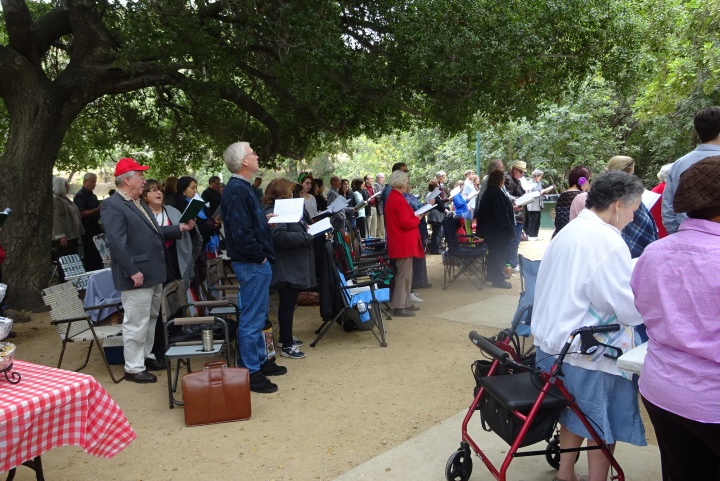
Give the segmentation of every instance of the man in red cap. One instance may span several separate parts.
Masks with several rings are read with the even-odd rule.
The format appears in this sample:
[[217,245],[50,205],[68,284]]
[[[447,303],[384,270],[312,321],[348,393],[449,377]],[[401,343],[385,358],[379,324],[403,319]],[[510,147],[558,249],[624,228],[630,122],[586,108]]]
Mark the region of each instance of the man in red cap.
[[158,226],[148,207],[139,201],[145,182],[143,171],[149,167],[139,165],[133,158],[120,158],[115,169],[115,183],[118,191],[102,203],[100,212],[112,261],[112,274],[115,287],[121,294],[124,311],[123,334],[126,380],[138,383],[152,383],[157,381],[157,377],[147,371],[166,369],[164,361],[157,361],[151,351],[154,341],[155,325],[159,312],[162,287],[167,278],[165,238],[181,238],[182,232],[192,230],[194,223],[166,226]]

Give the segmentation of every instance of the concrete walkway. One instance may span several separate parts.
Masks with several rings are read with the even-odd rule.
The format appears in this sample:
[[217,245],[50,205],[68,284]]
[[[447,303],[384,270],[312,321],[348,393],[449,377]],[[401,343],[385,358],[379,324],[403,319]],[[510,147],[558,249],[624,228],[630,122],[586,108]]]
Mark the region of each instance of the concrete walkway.
[[[448,458],[459,446],[462,422],[467,411],[463,411],[413,438],[336,478],[335,481],[355,481],[359,480],[382,481],[443,481],[445,468]],[[461,306],[437,315],[442,318],[458,322],[467,323],[470,331],[476,326],[484,326],[501,329],[508,327],[508,320],[513,318],[517,304],[517,295],[510,296],[498,290],[498,294],[481,301]],[[626,481],[657,481],[662,479],[659,452],[656,446],[640,447],[619,443],[616,452],[616,458],[624,471]],[[550,481],[557,473],[542,456],[513,459],[508,472],[508,481]],[[509,447],[503,440],[494,433],[485,432],[480,425],[479,414],[475,413],[469,427],[469,433],[478,446],[487,454],[499,470]],[[521,244],[520,253],[531,259],[540,259],[550,237],[550,231],[542,231],[543,242],[525,242]],[[477,481],[494,479],[478,456],[474,455],[471,480]],[[587,474],[587,459],[583,452],[577,465],[578,474]],[[546,443],[541,443],[521,450],[539,450],[545,448]]]
[[[360,480],[383,481],[440,481],[445,480],[444,470],[449,457],[459,446],[461,425],[467,411],[463,411],[400,445],[336,478],[335,481],[355,481]],[[659,452],[656,446],[638,447],[618,442],[616,457],[625,474],[625,479],[629,481],[657,481],[661,479]],[[515,481],[549,481],[557,474],[547,463],[544,456],[533,456],[513,460],[508,471],[508,479]],[[480,425],[479,416],[475,414],[469,426],[469,432],[472,438],[489,457],[498,469],[502,463],[509,447],[501,438],[494,434],[483,431]],[[473,456],[473,469],[471,479],[477,481],[494,479],[478,456]],[[576,470],[580,474],[587,473],[587,459],[582,453]],[[545,442],[522,449],[527,450],[545,449]]]

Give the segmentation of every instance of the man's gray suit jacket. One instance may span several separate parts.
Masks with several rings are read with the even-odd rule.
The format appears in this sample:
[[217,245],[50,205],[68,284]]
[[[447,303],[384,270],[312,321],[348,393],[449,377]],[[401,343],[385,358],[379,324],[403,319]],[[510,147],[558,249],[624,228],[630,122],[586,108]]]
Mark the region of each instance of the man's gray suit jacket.
[[[120,291],[134,289],[134,282],[130,277],[138,272],[142,273],[144,278],[142,288],[152,287],[165,282],[167,277],[165,239],[179,239],[182,233],[179,225],[164,226],[155,228],[132,201],[126,200],[120,193],[115,193],[101,203],[100,213],[112,261],[111,269],[115,288]],[[149,219],[154,220],[154,216],[145,204],[141,203],[142,208],[147,212]]]

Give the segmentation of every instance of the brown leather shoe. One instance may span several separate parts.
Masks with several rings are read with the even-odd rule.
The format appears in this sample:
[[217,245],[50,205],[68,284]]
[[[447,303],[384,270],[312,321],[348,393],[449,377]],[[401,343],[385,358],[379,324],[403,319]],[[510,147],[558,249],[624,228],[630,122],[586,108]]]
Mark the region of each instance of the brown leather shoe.
[[153,383],[157,382],[157,377],[154,375],[146,371],[144,371],[137,373],[126,373],[124,379],[131,382],[140,383]]
[[145,367],[147,371],[161,371],[166,370],[167,366],[167,361],[164,359],[159,360],[153,359],[145,359]]

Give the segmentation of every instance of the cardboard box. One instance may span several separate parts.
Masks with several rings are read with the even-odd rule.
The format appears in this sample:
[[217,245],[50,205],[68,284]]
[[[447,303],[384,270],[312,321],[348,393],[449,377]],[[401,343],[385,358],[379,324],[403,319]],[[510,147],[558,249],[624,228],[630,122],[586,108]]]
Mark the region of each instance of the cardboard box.
[[124,356],[124,348],[122,336],[113,336],[115,337],[106,338],[103,342],[103,347],[107,360],[110,365],[115,365],[124,364],[125,361]]

